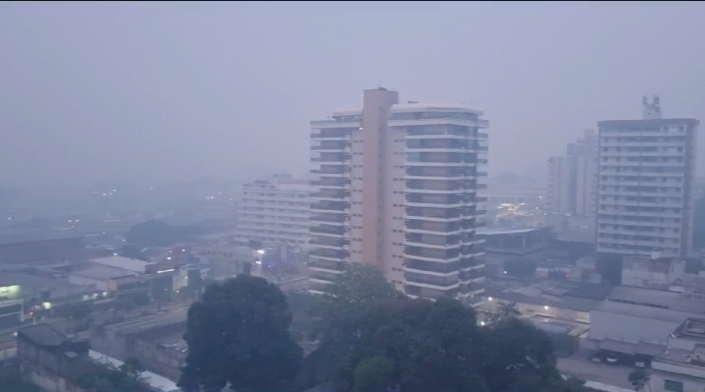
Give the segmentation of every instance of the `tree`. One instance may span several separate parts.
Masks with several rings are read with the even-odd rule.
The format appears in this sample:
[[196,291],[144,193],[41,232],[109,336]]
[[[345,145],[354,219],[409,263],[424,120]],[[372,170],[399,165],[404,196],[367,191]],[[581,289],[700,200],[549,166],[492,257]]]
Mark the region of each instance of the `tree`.
[[499,302],[497,306],[497,310],[495,314],[494,314],[492,318],[492,322],[499,322],[510,318],[514,318],[520,316],[521,312],[516,308],[516,301],[512,301],[507,303],[503,302]]
[[377,268],[366,265],[351,265],[343,273],[338,275],[329,292],[323,295],[316,311],[321,320],[321,332],[325,340],[342,342],[353,338],[356,332],[356,322],[373,306],[379,301],[402,297]]
[[140,375],[145,370],[137,358],[127,358],[124,362],[118,369],[121,375],[126,383],[136,383],[141,381]]
[[188,345],[188,355],[178,385],[186,392],[218,392],[229,383],[233,390],[239,392],[251,391],[264,392],[285,390],[300,368],[304,351],[292,340],[288,330],[292,319],[285,296],[276,285],[261,278],[245,275],[240,275],[219,285],[209,285],[200,300],[191,305],[188,314],[187,331],[184,337]]
[[387,392],[393,386],[394,370],[394,361],[384,356],[377,356],[372,358],[361,361],[355,368],[354,375],[354,384],[356,392]]
[[488,348],[478,327],[474,312],[457,301],[440,299],[435,301],[403,299],[381,301],[363,317],[358,325],[358,336],[345,364],[341,367],[336,377],[336,386],[343,391],[373,391],[395,389],[407,392],[443,391],[447,392],[474,391],[480,392],[488,390],[480,371],[484,368],[483,356]]
[[551,339],[544,333],[528,323],[514,317],[510,317],[491,325],[487,330],[489,343],[492,348],[488,353],[488,363],[483,372],[486,381],[492,391],[510,391],[514,384],[528,378],[539,380],[542,384],[560,378],[560,374],[555,367],[556,359]]
[[628,381],[633,387],[635,391],[640,391],[644,389],[644,387],[649,385],[650,380],[650,376],[645,370],[641,369],[636,369],[628,374]]

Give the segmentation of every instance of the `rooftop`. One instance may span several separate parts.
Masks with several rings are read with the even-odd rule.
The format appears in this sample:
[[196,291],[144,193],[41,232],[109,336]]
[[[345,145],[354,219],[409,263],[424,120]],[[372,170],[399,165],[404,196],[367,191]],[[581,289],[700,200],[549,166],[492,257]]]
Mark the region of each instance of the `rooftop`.
[[92,259],[91,261],[111,267],[115,267],[131,271],[140,273],[144,273],[147,265],[154,264],[149,262],[137,259],[132,259],[127,257],[117,256],[112,256],[108,257]]
[[664,125],[670,125],[675,123],[682,124],[684,123],[693,126],[699,125],[699,121],[695,119],[685,118],[673,118],[669,119],[646,119],[624,120],[614,120],[598,121],[598,127],[608,126],[623,125],[657,125],[655,126]]
[[682,311],[693,313],[705,313],[705,300],[701,299],[687,297],[680,293],[646,288],[618,286],[610,294],[609,299],[616,302],[622,302],[634,304],[646,305],[651,307]]
[[74,286],[65,281],[53,279],[22,273],[4,271],[0,271],[0,287],[19,285],[24,292],[29,292],[51,290],[60,287]]
[[160,313],[147,316],[130,319],[120,323],[107,326],[106,327],[124,335],[133,334],[137,334],[164,327],[184,322],[187,320],[187,308],[183,308],[165,313]]
[[126,270],[124,269],[100,265],[96,265],[98,266],[91,267],[84,270],[76,271],[70,274],[77,276],[105,280],[110,279],[114,279],[138,275],[135,272]]
[[18,337],[23,338],[36,345],[45,346],[59,346],[68,340],[66,336],[48,324],[38,324],[31,326],[23,327],[18,330]]
[[678,310],[667,309],[655,307],[609,301],[605,301],[598,304],[595,311],[625,315],[647,319],[652,319],[680,324],[693,315],[692,313]]

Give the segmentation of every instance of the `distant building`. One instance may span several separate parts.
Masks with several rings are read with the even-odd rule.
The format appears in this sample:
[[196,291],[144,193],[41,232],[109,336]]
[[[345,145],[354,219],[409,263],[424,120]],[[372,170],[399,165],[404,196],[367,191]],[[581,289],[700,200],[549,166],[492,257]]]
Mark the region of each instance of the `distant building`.
[[310,203],[309,199],[310,187],[308,180],[296,180],[286,174],[271,175],[267,180],[257,181],[243,185],[242,197],[237,204],[237,227],[236,240],[244,242],[251,239],[268,243],[303,247],[307,246],[309,238]]
[[640,256],[626,256],[623,258],[622,279],[622,286],[628,286],[641,287],[665,290],[674,290],[683,291],[686,277],[685,272],[686,261],[681,259],[665,258],[655,258]]
[[698,120],[684,118],[666,119],[662,118],[659,100],[657,96],[651,104],[644,98],[644,118],[640,120],[599,121],[599,192],[597,224],[597,253],[603,257],[633,255],[651,256],[655,251],[662,257],[687,257],[691,251],[693,228],[693,184],[695,176],[695,166]]
[[548,197],[547,202],[549,211],[556,213],[564,213],[579,216],[585,218],[594,218],[596,206],[597,162],[597,138],[594,130],[586,130],[583,137],[575,142],[567,145],[566,155],[553,157],[549,159]]
[[12,234],[0,235],[0,265],[5,264],[11,264],[26,265],[34,263],[67,261],[80,261],[85,260],[84,245],[84,237],[76,232],[68,231],[35,231]]

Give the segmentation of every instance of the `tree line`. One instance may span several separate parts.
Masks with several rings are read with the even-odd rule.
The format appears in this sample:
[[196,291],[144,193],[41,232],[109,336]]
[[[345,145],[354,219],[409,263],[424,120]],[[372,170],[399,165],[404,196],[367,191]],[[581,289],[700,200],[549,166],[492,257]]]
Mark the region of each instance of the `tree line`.
[[[557,369],[552,341],[546,334],[516,317],[512,311],[505,312],[483,325],[479,325],[475,312],[456,300],[441,299],[434,301],[409,298],[396,290],[375,267],[353,266],[339,275],[326,294],[319,296],[308,296],[303,305],[301,296],[291,303],[310,312],[311,322],[304,324],[308,337],[319,342],[318,352],[325,349],[330,378],[339,392],[578,392],[587,390],[581,381],[563,378]],[[303,350],[291,335],[292,313],[287,298],[276,285],[256,277],[242,275],[219,284],[210,285],[189,310],[185,337],[189,350],[178,385],[186,392],[218,392],[228,386],[236,392],[279,392],[301,390],[294,381],[305,363]]]

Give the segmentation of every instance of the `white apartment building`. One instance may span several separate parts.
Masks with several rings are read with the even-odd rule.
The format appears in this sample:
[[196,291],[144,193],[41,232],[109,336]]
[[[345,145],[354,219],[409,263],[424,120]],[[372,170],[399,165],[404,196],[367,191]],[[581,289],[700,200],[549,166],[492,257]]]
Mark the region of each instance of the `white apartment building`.
[[586,130],[583,137],[567,145],[566,155],[549,158],[548,195],[547,201],[549,210],[553,212],[570,214],[585,218],[594,218],[596,206],[597,166],[597,136],[593,130]]
[[243,185],[242,197],[237,204],[237,224],[236,239],[241,241],[256,240],[271,244],[296,246],[306,248],[309,240],[309,230],[310,204],[309,195],[311,187],[308,180],[296,180],[287,174],[275,174],[266,179]]
[[644,97],[644,118],[640,120],[599,121],[599,160],[597,234],[597,253],[607,255],[659,255],[663,257],[686,257],[691,250],[693,221],[693,188],[696,153],[696,135],[699,122],[693,119],[662,119],[658,96],[651,104]]
[[365,91],[363,108],[335,111],[330,120],[311,122],[311,160],[313,164],[310,267],[313,271],[311,275],[311,291],[323,291],[346,263],[362,263],[375,265],[383,271],[387,279],[410,296],[429,298],[460,298],[471,304],[478,304],[484,289],[484,241],[476,238],[476,229],[485,213],[484,199],[477,194],[486,175],[487,133],[488,122],[479,118],[483,112],[465,105],[447,104],[398,103],[398,93],[381,88]]

